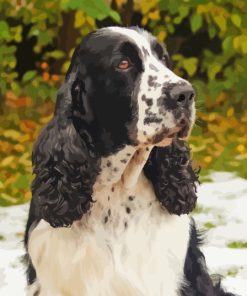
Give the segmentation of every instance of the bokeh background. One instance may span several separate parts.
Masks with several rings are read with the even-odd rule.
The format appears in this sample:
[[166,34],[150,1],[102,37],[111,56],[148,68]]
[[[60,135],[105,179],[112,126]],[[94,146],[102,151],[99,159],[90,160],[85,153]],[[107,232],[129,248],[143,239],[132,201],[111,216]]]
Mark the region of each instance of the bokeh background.
[[60,0],[47,1],[37,0],[0,0],[0,206],[23,203],[31,198],[29,189],[32,178],[31,169],[31,149],[40,129],[52,116],[57,89],[62,83],[74,49],[86,34],[97,28],[113,25],[131,26],[138,25],[152,32],[161,42],[165,43],[171,56],[175,73],[191,81],[197,90],[197,121],[190,139],[190,144],[196,165],[201,167],[202,176],[207,175],[209,170],[224,171],[233,171],[243,177],[247,177],[247,74],[247,0],[218,0],[214,1],[196,0],[107,0]]
[[[31,198],[30,185],[32,180],[31,153],[33,144],[42,128],[52,117],[57,90],[62,83],[74,49],[86,34],[97,28],[114,25],[126,26],[137,25],[151,31],[161,42],[165,43],[171,56],[175,73],[191,81],[197,90],[197,120],[189,141],[195,165],[201,167],[201,180],[203,184],[198,188],[199,202],[193,214],[200,228],[209,230],[203,249],[211,273],[218,273],[224,276],[223,284],[231,291],[246,296],[247,262],[247,218],[246,214],[247,202],[247,41],[247,0],[239,0],[79,0],[0,0],[0,295],[25,295],[25,272],[19,257],[24,253],[22,241],[28,210],[28,202]],[[225,170],[231,173],[218,173]]]

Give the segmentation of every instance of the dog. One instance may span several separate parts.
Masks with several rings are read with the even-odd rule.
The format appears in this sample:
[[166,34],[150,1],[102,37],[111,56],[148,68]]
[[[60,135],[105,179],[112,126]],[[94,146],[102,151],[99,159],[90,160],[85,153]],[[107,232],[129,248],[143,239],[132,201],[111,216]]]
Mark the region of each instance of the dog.
[[170,67],[170,59],[166,49],[153,35],[137,27],[108,27],[91,32],[75,50],[65,81],[59,90],[53,118],[43,130],[34,146],[32,159],[35,177],[32,186],[32,197],[25,235],[28,295],[49,296],[165,296],[229,296],[234,294],[224,292],[219,282],[214,282],[208,274],[204,256],[200,250],[201,241],[193,219],[188,215],[195,207],[197,198],[196,189],[199,174],[192,167],[189,150],[184,140],[189,134],[195,120],[195,91],[190,83],[173,73]]

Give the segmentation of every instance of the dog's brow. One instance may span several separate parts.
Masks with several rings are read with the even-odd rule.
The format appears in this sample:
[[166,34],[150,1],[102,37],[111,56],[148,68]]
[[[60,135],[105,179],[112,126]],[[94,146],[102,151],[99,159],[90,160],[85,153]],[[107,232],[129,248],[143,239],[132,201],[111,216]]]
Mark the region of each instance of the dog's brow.
[[163,46],[159,43],[156,41],[154,41],[153,43],[152,41],[151,48],[158,56],[160,59],[164,54],[165,52]]
[[[142,53],[144,57],[148,53],[150,56],[152,53],[149,41],[141,34],[131,29],[116,27],[111,27],[107,28],[109,29],[113,32],[115,32],[129,38],[130,39],[135,43]],[[145,49],[145,52],[142,50]]]
[[151,56],[150,55],[147,49],[146,49],[143,45],[142,50],[145,60],[147,57],[147,56]]
[[136,46],[137,45],[132,42],[126,41],[120,45],[120,50],[122,53],[130,58],[132,62],[136,62],[134,63],[138,64],[139,68],[141,68],[142,61],[141,60],[140,48]]

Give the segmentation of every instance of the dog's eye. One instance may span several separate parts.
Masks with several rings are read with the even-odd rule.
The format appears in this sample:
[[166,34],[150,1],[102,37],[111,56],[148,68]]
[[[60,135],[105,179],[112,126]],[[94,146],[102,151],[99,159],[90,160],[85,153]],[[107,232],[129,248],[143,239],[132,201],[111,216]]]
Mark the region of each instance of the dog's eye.
[[130,63],[128,59],[123,59],[123,61],[122,59],[118,65],[118,68],[122,70],[125,70],[129,68],[130,67]]
[[172,67],[172,65],[170,60],[168,56],[167,55],[163,55],[161,59],[161,60],[170,70]]
[[165,55],[163,55],[161,59],[162,61],[163,62],[167,64],[168,60],[167,56]]

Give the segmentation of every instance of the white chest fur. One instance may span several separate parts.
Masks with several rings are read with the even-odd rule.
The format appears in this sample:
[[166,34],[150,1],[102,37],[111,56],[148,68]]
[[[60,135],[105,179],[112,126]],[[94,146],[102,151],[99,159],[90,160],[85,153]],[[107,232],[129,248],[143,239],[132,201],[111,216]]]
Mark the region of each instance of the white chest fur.
[[93,205],[90,213],[81,220],[73,224],[71,228],[53,229],[43,219],[31,234],[29,242],[29,250],[37,275],[41,289],[40,296],[140,296],[172,296],[179,295],[177,291],[182,280],[183,268],[189,237],[189,216],[180,216],[171,215],[161,209],[154,195],[152,186],[142,173],[135,186],[130,189],[124,189],[120,181],[113,187],[102,187],[93,198],[98,201]]

